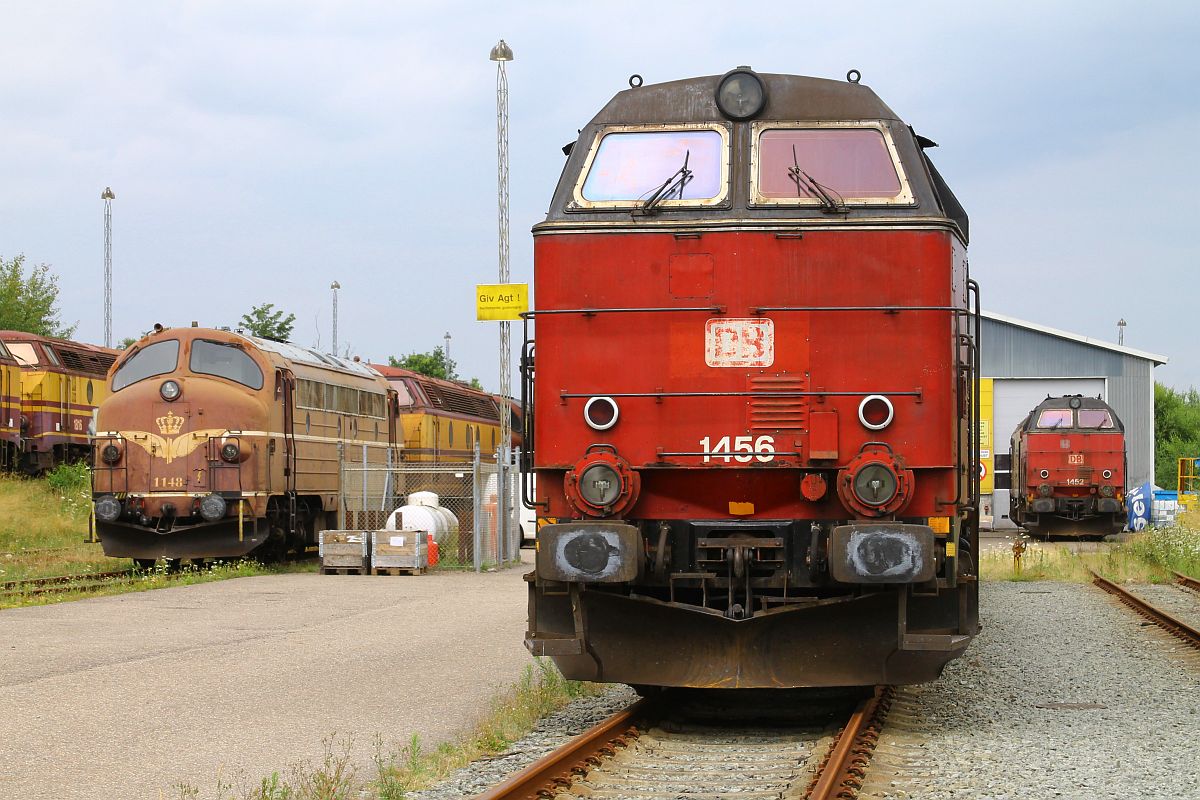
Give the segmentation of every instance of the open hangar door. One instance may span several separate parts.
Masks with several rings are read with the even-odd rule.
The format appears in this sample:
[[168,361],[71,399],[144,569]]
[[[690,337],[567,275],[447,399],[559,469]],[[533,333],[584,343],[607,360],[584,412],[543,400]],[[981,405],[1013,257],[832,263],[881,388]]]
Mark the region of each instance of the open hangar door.
[[[981,515],[986,528],[987,517],[991,517],[993,530],[1016,529],[1009,517],[1009,493],[1011,482],[1010,438],[1017,425],[1035,407],[1048,396],[1076,394],[1107,399],[1106,382],[1105,378],[996,378],[992,379],[992,413],[990,421],[993,450],[991,460],[984,456],[984,462],[992,472],[992,481],[983,480]],[[986,494],[989,482],[993,487],[992,494]]]

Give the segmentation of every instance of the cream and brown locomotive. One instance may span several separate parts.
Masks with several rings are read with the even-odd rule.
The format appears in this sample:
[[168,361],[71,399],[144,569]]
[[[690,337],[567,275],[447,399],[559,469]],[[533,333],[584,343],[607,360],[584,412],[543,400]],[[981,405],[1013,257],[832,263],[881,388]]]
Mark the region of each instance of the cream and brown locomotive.
[[160,558],[197,560],[246,556],[280,557],[315,544],[318,530],[335,527],[340,490],[340,464],[347,456],[381,466],[396,458],[398,439],[396,393],[374,368],[294,345],[208,328],[161,328],[157,329],[130,347],[114,365],[108,377],[112,394],[99,408],[96,423],[93,482],[96,528],[106,555],[132,558],[146,565]]

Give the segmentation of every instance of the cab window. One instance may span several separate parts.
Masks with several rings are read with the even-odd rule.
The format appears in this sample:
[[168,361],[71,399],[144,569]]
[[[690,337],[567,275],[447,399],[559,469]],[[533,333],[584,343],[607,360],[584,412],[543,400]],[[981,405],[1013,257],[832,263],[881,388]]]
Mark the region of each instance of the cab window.
[[602,134],[589,156],[582,179],[576,190],[576,204],[590,207],[603,206],[626,207],[650,200],[661,190],[658,206],[711,204],[725,199],[728,173],[724,129],[715,128],[683,130],[657,130],[617,129]]
[[1043,429],[1068,428],[1073,426],[1073,413],[1071,409],[1044,409],[1039,416],[1037,423],[1037,427]]
[[34,345],[28,342],[11,342],[9,346],[12,356],[21,364],[25,366],[35,366],[39,364],[39,360]]
[[396,392],[398,405],[403,408],[407,408],[414,405],[414,400],[405,382],[401,380],[391,381],[391,386]]
[[1,340],[0,342],[0,357],[9,359],[13,358],[12,354],[9,351],[5,345]]
[[264,381],[263,373],[255,361],[241,348],[237,345],[198,339],[192,343],[188,368],[194,373],[212,375],[230,380],[255,390],[262,389]]
[[1110,413],[1104,409],[1086,409],[1080,408],[1077,413],[1078,417],[1078,427],[1089,429],[1111,429],[1115,427]]
[[814,127],[759,128],[756,142],[755,179],[755,201],[759,203],[817,205],[825,203],[824,195],[838,203],[866,205],[913,202],[899,168],[898,160],[882,127]]
[[118,391],[143,379],[175,371],[177,367],[180,341],[172,339],[153,343],[138,350],[125,360],[114,374],[112,389]]

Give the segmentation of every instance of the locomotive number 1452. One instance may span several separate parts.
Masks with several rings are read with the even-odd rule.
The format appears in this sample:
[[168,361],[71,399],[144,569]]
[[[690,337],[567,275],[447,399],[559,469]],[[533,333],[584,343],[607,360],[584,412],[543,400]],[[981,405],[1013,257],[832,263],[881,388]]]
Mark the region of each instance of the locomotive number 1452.
[[755,460],[764,463],[774,460],[775,448],[773,436],[763,435],[756,438],[749,435],[731,437],[727,435],[714,440],[713,437],[705,436],[700,441],[701,450],[704,454],[703,463],[709,463],[720,458],[725,464],[734,461],[741,463],[750,463]]

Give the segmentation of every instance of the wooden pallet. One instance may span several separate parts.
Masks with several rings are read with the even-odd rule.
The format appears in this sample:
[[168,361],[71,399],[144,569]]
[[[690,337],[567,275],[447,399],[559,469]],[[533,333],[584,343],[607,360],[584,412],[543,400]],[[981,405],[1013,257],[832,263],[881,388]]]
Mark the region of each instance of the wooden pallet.
[[345,575],[362,575],[369,574],[361,567],[323,567],[321,569],[321,574],[330,575],[330,574]]
[[418,567],[409,568],[401,567],[376,567],[371,570],[371,574],[376,575],[421,575],[428,572],[428,568]]

